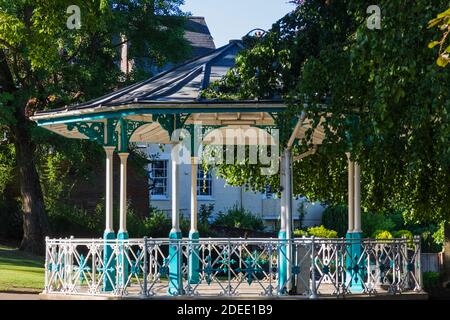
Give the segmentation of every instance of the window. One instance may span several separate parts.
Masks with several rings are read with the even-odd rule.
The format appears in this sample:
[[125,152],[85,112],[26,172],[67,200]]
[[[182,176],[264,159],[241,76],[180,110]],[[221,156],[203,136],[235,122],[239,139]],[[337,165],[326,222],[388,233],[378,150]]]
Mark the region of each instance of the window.
[[265,188],[265,189],[263,193],[263,199],[268,199],[266,200],[274,199],[276,198],[276,194],[275,193],[274,194],[270,185],[267,185]]
[[208,171],[206,175],[201,165],[198,166],[197,177],[197,195],[200,197],[212,197],[212,178],[211,171]]
[[168,160],[155,160],[151,165],[150,177],[151,193],[152,196],[163,197],[167,198],[168,194],[167,192],[168,178],[168,172],[167,168],[168,164]]

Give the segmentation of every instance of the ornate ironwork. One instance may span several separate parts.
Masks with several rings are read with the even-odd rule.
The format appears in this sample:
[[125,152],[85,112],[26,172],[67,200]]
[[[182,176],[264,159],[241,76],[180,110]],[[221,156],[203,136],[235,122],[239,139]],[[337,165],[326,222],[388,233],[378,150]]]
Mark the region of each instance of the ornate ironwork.
[[[173,272],[180,272],[181,286],[180,294],[185,296],[220,295],[228,296],[283,295],[289,291],[289,284],[296,284],[297,294],[311,296],[341,296],[356,293],[354,285],[359,286],[362,294],[371,295],[382,294],[386,295],[404,292],[421,291],[420,240],[395,239],[383,240],[363,239],[355,243],[350,239],[316,239],[303,238],[294,240],[262,239],[200,239],[194,243],[187,239],[180,239],[178,245],[182,259],[178,260],[180,264],[175,271],[168,248],[174,243],[171,239],[84,240],[70,239],[47,239],[46,246],[45,292],[51,294],[131,296],[146,297],[168,295],[167,286]],[[190,268],[189,259],[198,259],[199,282],[189,283]],[[279,260],[284,258],[292,273],[279,284]],[[361,246],[361,254],[351,257],[352,262],[348,263],[351,245]],[[292,246],[292,258],[286,257],[280,247]],[[111,285],[110,291],[105,290],[104,281],[109,281]],[[128,265],[129,272],[122,273],[122,265]],[[109,255],[105,255],[105,248],[110,248]],[[196,250],[189,249],[195,244]]]
[[67,129],[72,132],[75,128],[80,133],[86,136],[89,140],[94,141],[102,145],[104,144],[104,123],[102,122],[74,122],[76,123],[71,123],[67,124]]
[[172,137],[173,132],[178,129],[182,129],[187,119],[189,118],[190,114],[186,114],[182,115],[178,114],[154,114],[153,116],[153,120],[159,123],[163,129],[167,131],[170,137],[171,135]]

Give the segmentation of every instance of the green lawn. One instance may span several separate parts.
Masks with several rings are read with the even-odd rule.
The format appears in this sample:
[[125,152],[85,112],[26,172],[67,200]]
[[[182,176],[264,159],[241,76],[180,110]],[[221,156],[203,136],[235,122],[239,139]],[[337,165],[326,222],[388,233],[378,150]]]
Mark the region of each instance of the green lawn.
[[42,291],[44,284],[44,258],[28,254],[11,247],[0,246],[0,291],[34,291],[38,292]]

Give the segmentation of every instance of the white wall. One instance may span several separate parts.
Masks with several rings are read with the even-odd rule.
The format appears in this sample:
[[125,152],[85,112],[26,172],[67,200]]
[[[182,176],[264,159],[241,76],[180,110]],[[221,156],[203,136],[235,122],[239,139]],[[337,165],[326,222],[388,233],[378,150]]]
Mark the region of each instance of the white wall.
[[[279,219],[280,211],[280,199],[266,199],[264,194],[250,191],[246,192],[243,187],[235,187],[227,186],[223,179],[218,179],[213,174],[213,179],[212,196],[207,198],[201,197],[198,198],[198,208],[203,204],[214,203],[214,211],[216,214],[221,211],[224,212],[235,204],[241,205],[247,210],[264,219],[269,229],[277,228],[275,222]],[[190,214],[190,193],[191,173],[190,164],[181,164],[179,172],[179,181],[180,209],[183,215],[188,218]],[[305,198],[294,199],[293,214],[296,226],[298,222],[299,215],[297,209],[302,202],[305,202],[305,208],[306,214],[303,223],[306,226],[311,226],[320,225],[324,208],[319,203],[308,203]],[[170,161],[169,161],[168,170],[168,197],[164,199],[158,198],[153,198],[149,195],[151,205],[165,211],[169,214],[171,209],[171,178]],[[152,145],[146,148],[147,155],[159,155],[157,159],[170,160],[170,154],[171,146],[164,146],[164,151],[163,153],[157,145]]]

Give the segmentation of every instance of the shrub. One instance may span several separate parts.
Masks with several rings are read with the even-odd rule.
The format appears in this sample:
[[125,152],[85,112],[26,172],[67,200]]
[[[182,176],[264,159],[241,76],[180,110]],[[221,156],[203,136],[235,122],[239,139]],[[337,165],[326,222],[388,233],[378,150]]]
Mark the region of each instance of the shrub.
[[413,240],[414,237],[412,232],[408,230],[400,230],[393,233],[393,235],[394,238],[401,238],[405,237],[410,240]]
[[303,222],[304,224],[304,219],[306,215],[306,206],[305,201],[301,201],[298,205],[297,212],[299,216],[299,219],[300,229],[303,229],[304,227]]
[[372,238],[379,239],[392,239],[393,237],[391,233],[389,231],[385,230],[377,230],[372,234]]
[[202,204],[200,207],[199,213],[198,215],[200,224],[207,225],[213,213],[214,209],[214,204]]
[[433,233],[432,237],[435,243],[441,247],[441,249],[444,244],[444,224],[445,223],[441,222],[438,229]]
[[391,232],[395,230],[396,226],[395,222],[386,214],[382,213],[364,212],[362,214],[361,221],[364,237],[368,237],[372,235],[376,232],[380,230],[385,230]]
[[322,223],[325,228],[333,230],[336,230],[339,237],[343,237],[346,233],[348,228],[348,214],[346,205],[338,205],[336,206],[330,206],[325,209],[323,213],[322,219]]
[[[403,228],[402,218],[401,214],[397,213],[387,214],[379,212],[376,213],[372,212],[362,212],[361,217],[364,236],[370,236],[377,230],[384,230],[393,231],[398,227]],[[339,237],[343,237],[346,235],[348,227],[348,211],[347,206],[342,204],[343,205],[331,206],[326,208],[323,213],[322,219],[322,223],[324,227],[332,230],[336,230]]]
[[442,251],[442,246],[441,244],[437,244],[434,238],[433,239],[433,235],[432,231],[427,230],[422,233],[421,234],[421,248],[423,252],[430,253],[437,253]]
[[53,209],[55,210],[49,211],[49,222],[51,230],[51,236],[60,237],[68,237],[72,236],[81,237],[98,237],[102,235],[104,230],[104,223],[102,219],[103,216],[96,209],[94,213],[90,213],[86,210],[73,206],[60,204]]
[[262,231],[265,229],[263,220],[259,217],[244,209],[235,204],[232,208],[228,209],[227,213],[219,213],[213,224],[219,226],[234,228],[240,228],[253,230],[258,231]]
[[310,236],[314,236],[320,238],[337,238],[338,235],[336,231],[327,229],[322,225],[318,227],[316,227],[308,228],[308,233]]
[[437,272],[423,272],[422,275],[423,282],[423,286],[425,289],[429,289],[438,287],[439,286],[439,282],[440,274]]
[[150,215],[143,220],[143,224],[145,232],[145,236],[156,238],[163,237],[168,237],[169,233],[171,229],[171,221],[166,215],[163,211],[153,208],[152,207]]
[[393,235],[394,238],[402,238],[404,237],[409,240],[407,242],[409,248],[413,248],[413,242],[414,236],[412,232],[408,230],[400,230],[393,233]]
[[298,229],[294,231],[294,236],[297,237],[308,237],[309,235],[307,231],[299,229]]
[[133,210],[128,209],[127,216],[127,230],[131,238],[132,237],[139,237],[137,238],[143,237],[147,235],[146,232],[142,218],[137,215]]

